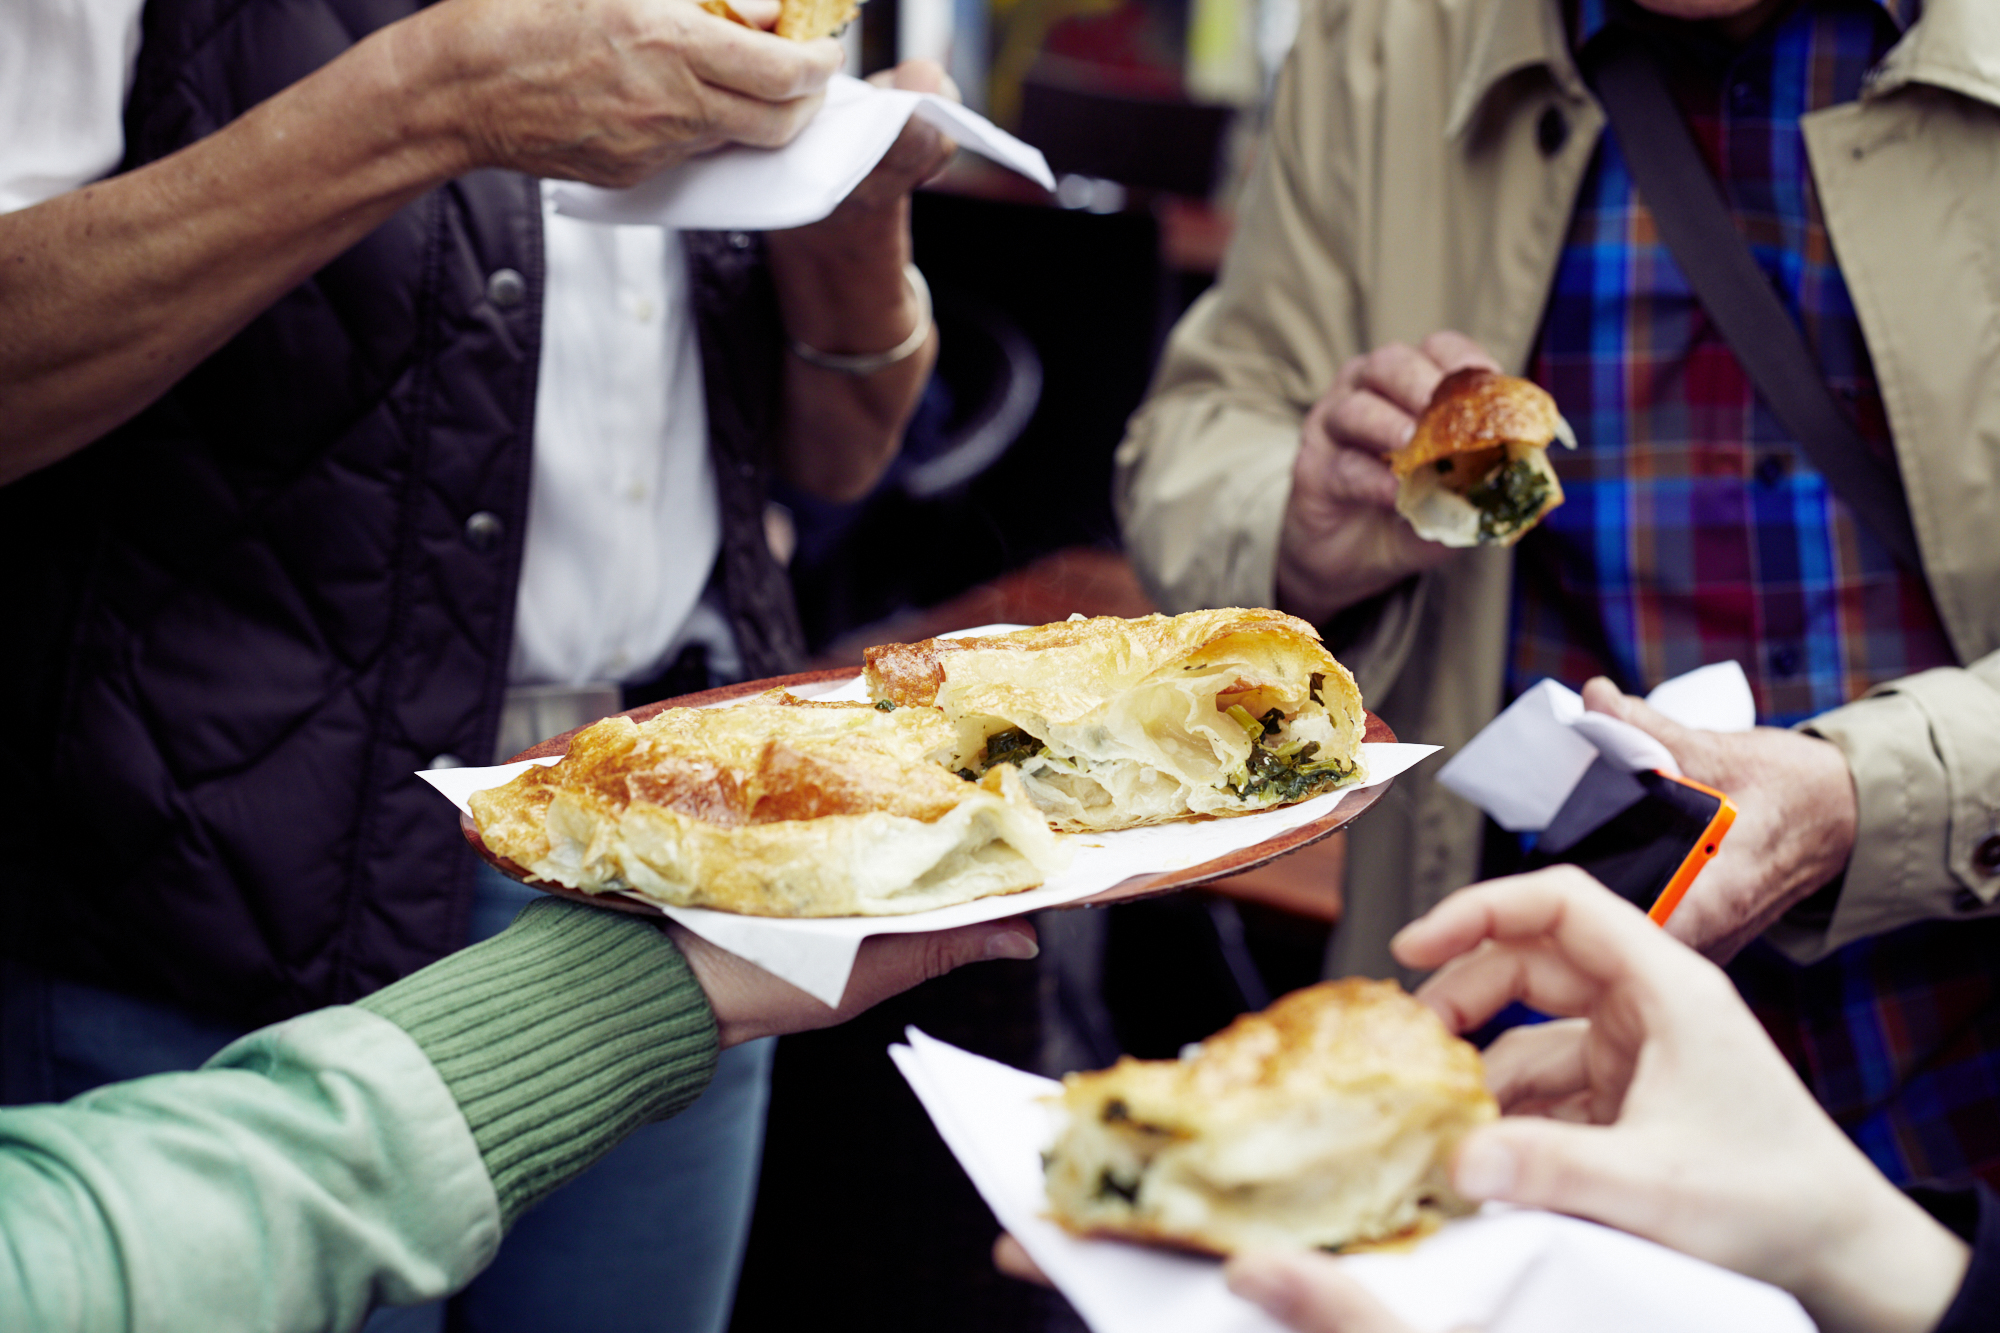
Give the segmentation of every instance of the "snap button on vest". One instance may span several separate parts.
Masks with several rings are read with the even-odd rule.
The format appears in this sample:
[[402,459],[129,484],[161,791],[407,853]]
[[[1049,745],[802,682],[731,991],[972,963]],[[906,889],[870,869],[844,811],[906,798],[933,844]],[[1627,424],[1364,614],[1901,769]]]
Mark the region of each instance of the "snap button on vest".
[[1569,128],[1566,117],[1560,108],[1552,105],[1545,108],[1538,119],[1536,128],[1537,144],[1544,156],[1553,157],[1564,145],[1568,136]]
[[520,272],[511,268],[502,268],[493,272],[487,280],[486,289],[488,300],[495,306],[503,309],[515,307],[522,303],[527,294],[526,280]]
[[504,524],[497,515],[489,511],[480,511],[471,515],[465,522],[463,531],[466,544],[475,551],[484,552],[492,550],[497,544],[504,530]]

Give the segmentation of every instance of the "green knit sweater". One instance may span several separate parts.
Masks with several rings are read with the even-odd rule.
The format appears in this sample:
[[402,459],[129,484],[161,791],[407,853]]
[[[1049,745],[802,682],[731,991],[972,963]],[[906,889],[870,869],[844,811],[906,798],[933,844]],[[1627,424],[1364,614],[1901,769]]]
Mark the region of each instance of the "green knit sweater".
[[635,917],[551,899],[531,903],[505,932],[439,962],[358,1002],[407,1032],[435,1067],[465,1116],[489,1172],[507,1225],[538,1200],[577,1174],[642,1124],[672,1116],[696,1100],[712,1076],[718,1052],[716,1024],[701,989],[679,951],[663,931]]

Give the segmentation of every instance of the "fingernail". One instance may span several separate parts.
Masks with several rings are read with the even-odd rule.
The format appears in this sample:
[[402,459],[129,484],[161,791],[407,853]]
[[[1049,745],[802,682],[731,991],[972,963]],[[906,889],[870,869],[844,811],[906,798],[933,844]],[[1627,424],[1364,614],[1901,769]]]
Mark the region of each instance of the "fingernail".
[[1247,1255],[1233,1259],[1225,1266],[1224,1273],[1228,1288],[1236,1295],[1281,1318],[1293,1303],[1293,1285],[1288,1267],[1280,1257],[1269,1255]]
[[1416,431],[1416,423],[1413,421],[1404,428],[1401,434],[1401,442],[1406,444],[1413,438]]
[[1469,1200],[1505,1199],[1511,1192],[1515,1184],[1516,1166],[1514,1155],[1504,1146],[1475,1138],[1465,1143],[1458,1152],[1453,1171],[1454,1186],[1460,1194]]
[[997,932],[987,937],[985,948],[986,959],[996,960],[1000,959],[1023,961],[1036,958],[1040,951],[1036,941],[1024,933],[1010,930]]

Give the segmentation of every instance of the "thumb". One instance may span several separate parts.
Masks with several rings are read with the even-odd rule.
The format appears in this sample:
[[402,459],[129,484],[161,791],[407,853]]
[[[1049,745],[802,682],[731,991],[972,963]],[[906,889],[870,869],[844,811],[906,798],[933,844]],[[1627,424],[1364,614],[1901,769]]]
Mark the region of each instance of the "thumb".
[[1617,1127],[1576,1124],[1523,1116],[1503,1118],[1466,1136],[1452,1162],[1453,1187],[1465,1198],[1477,1202],[1492,1200],[1556,1211],[1645,1235],[1648,1206],[1660,1200],[1660,1172]]
[[1227,1263],[1223,1272],[1231,1292],[1265,1310],[1273,1318],[1300,1333],[1416,1333],[1343,1269],[1338,1260],[1316,1254],[1266,1252],[1240,1255]]
[[1587,710],[1607,715],[1634,726],[1661,741],[1678,760],[1683,760],[1687,750],[1698,746],[1697,734],[1657,710],[1641,698],[1623,693],[1611,680],[1601,676],[1588,680],[1581,695]]
[[998,959],[1023,960],[1035,958],[1039,952],[1033,927],[1025,920],[1017,918],[934,932],[885,934],[868,937],[860,947],[837,1013],[843,1020],[911,987],[977,961]]

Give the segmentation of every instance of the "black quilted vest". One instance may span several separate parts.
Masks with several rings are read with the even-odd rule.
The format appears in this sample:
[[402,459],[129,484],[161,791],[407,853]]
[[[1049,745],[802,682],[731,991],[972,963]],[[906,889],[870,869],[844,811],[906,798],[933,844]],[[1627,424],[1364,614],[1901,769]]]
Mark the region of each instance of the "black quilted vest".
[[[543,275],[537,182],[520,175],[483,170],[428,193],[283,298],[138,418],[64,462],[0,490],[0,854],[5,946],[57,972],[254,1024],[364,994],[458,947],[466,934],[472,867],[451,808],[411,775],[439,755],[490,755],[505,684],[528,492]],[[762,542],[762,497],[781,366],[776,308],[755,236],[690,236],[695,298],[725,522],[722,574],[749,672],[795,669],[801,648],[788,586]],[[417,6],[413,0],[151,0],[126,126],[128,169],[199,139]]]

